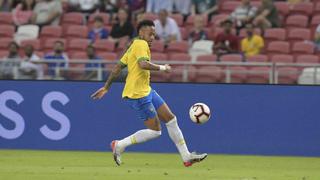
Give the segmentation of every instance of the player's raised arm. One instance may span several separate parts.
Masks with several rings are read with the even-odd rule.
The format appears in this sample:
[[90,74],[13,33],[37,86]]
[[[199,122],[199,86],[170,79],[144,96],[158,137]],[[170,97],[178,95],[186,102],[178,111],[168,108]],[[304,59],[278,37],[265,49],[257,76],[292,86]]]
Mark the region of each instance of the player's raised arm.
[[108,91],[114,79],[118,77],[120,75],[122,68],[123,70],[123,65],[121,63],[117,63],[119,64],[116,64],[108,78],[107,81],[106,81],[104,86],[96,91],[96,92],[91,95],[91,98],[96,99],[101,99]]
[[171,66],[167,64],[163,65],[159,65],[152,63],[148,61],[139,61],[139,66],[140,68],[145,70],[160,71],[170,72],[171,70]]

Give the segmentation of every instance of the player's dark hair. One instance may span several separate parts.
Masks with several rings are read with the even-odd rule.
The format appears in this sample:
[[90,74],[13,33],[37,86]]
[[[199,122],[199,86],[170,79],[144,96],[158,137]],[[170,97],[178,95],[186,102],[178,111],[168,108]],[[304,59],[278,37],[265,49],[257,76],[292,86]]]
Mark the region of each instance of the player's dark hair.
[[140,22],[137,27],[137,33],[139,33],[140,29],[143,27],[152,26],[150,27],[155,26],[154,22],[150,20],[144,20]]

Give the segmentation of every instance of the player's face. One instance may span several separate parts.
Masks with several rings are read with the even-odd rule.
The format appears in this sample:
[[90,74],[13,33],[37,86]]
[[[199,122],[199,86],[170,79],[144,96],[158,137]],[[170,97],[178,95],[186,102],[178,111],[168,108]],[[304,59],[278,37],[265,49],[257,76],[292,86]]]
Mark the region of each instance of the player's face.
[[153,26],[146,26],[148,27],[144,27],[142,30],[142,37],[141,35],[142,39],[143,39],[147,41],[150,47],[152,44],[152,42],[155,38],[155,27]]

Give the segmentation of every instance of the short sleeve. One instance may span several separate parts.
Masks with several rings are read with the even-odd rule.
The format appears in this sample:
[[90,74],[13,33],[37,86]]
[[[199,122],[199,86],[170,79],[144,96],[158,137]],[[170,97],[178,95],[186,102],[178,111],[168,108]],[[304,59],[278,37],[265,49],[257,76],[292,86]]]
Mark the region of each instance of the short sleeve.
[[147,43],[148,42],[143,41],[139,41],[138,43],[137,41],[137,45],[136,43],[133,48],[133,52],[138,62],[139,61],[149,61],[150,59],[150,57],[148,53],[149,49],[149,47]]
[[122,57],[118,63],[119,64],[123,67],[126,67],[128,64],[128,55],[126,52]]

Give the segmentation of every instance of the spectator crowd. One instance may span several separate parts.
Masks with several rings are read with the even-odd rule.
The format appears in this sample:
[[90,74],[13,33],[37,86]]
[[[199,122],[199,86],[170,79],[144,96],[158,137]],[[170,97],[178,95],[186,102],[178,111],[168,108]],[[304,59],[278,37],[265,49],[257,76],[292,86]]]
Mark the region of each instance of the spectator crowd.
[[[236,54],[241,56],[243,61],[260,54],[267,54],[267,49],[273,40],[287,40],[291,25],[295,28],[308,29],[310,38],[297,39],[314,46],[315,50],[320,49],[320,25],[316,27],[304,26],[299,22],[295,25],[288,22],[291,16],[307,17],[307,25],[315,15],[308,12],[308,7],[317,3],[310,0],[289,0],[285,1],[265,0],[234,0],[230,1],[220,0],[84,0],[0,0],[1,14],[9,14],[13,20],[5,26],[13,26],[15,35],[6,35],[1,30],[2,22],[0,26],[0,39],[11,38],[13,42],[7,42],[7,52],[0,51],[0,55],[6,55],[2,59],[22,59],[23,61],[17,71],[20,78],[41,79],[45,78],[45,73],[49,77],[56,77],[55,67],[69,68],[69,62],[73,57],[98,61],[104,59],[116,60],[126,48],[129,43],[137,34],[135,28],[138,22],[145,19],[154,20],[157,39],[155,44],[163,48],[151,47],[152,51],[158,56],[161,52],[170,60],[171,50],[186,54],[200,42],[213,41],[212,53],[217,56],[217,61],[221,61],[220,57],[229,54]],[[1,66],[0,78],[12,79],[15,63],[8,61]],[[17,36],[19,28],[34,26],[38,27],[37,38]],[[86,79],[91,79],[96,75],[89,70],[99,65],[89,63],[84,66],[87,70],[81,78]],[[61,63],[48,63],[47,67],[39,63],[40,59],[49,60],[61,60]],[[269,32],[285,30],[286,37],[282,39]],[[53,33],[45,36],[46,29],[56,29]],[[181,48],[173,47],[173,42]],[[182,49],[186,43],[188,48]],[[195,62],[196,58],[189,60]]]

